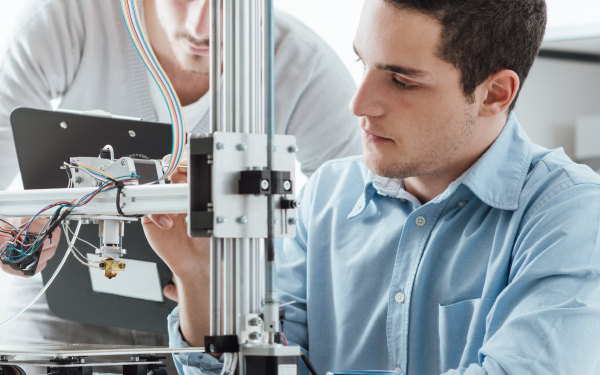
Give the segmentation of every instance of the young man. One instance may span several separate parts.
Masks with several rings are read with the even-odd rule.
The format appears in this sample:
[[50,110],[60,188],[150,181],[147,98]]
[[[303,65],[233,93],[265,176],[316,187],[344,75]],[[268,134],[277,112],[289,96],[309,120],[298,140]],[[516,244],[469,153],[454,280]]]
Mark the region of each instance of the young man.
[[[76,110],[102,109],[114,114],[138,117],[151,121],[171,122],[163,98],[148,74],[126,30],[118,0],[31,0],[18,18],[17,26],[9,42],[0,70],[0,188],[7,188],[18,170],[9,121],[10,112],[17,107],[50,108],[50,99],[62,97],[61,108]],[[276,13],[275,30],[276,133],[296,135],[300,149],[298,156],[305,174],[310,174],[327,159],[360,154],[360,136],[353,116],[344,110],[356,87],[348,72],[332,49],[320,38],[297,20],[283,13]],[[197,133],[208,132],[209,80],[209,2],[205,0],[139,0],[152,47],[170,79],[182,103],[188,131]],[[166,345],[166,338],[118,329],[66,322],[51,315],[44,300],[3,331],[2,343],[17,345],[49,342]],[[15,280],[11,289],[12,302],[9,314],[18,310],[33,298],[41,288],[39,280]],[[43,256],[44,262],[55,250],[48,243]],[[2,270],[11,271],[6,265]]]
[[[550,151],[531,143],[511,112],[544,36],[546,17],[545,0],[366,0],[354,46],[365,67],[363,81],[349,108],[359,120],[363,136],[363,156],[328,162],[313,175],[303,191],[297,236],[277,252],[277,284],[282,302],[298,301],[287,308],[286,337],[304,348],[320,373],[330,370],[390,369],[417,375],[448,374],[595,374],[600,372],[600,251],[600,178],[588,168],[574,163],[560,150]],[[144,226],[153,246],[172,268],[178,281],[180,306],[170,317],[171,345],[202,345],[203,335],[208,332],[207,241],[183,239],[183,217],[158,216]],[[211,356],[178,356],[185,373],[218,373],[220,363]],[[175,247],[171,243],[178,235],[182,238]]]

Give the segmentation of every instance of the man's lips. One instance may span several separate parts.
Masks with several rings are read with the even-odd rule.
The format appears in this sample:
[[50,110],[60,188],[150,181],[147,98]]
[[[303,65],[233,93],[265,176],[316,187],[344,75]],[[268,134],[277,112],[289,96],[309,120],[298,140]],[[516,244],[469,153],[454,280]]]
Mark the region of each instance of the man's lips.
[[393,140],[386,138],[374,134],[363,129],[362,130],[362,137],[368,142],[376,143],[389,142]]
[[184,42],[188,50],[193,54],[198,55],[205,56],[209,55],[210,51],[210,48],[206,46],[199,46],[192,44],[188,42]]

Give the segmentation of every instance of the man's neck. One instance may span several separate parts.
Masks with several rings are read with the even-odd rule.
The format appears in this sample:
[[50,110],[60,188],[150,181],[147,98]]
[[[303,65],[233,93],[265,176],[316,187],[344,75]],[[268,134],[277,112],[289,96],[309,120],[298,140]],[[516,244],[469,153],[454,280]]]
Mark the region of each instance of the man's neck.
[[192,73],[182,70],[174,54],[169,40],[160,23],[156,13],[155,0],[144,0],[144,12],[148,36],[153,49],[158,60],[172,84],[180,100],[182,107],[194,103],[207,93],[210,85],[209,76]]

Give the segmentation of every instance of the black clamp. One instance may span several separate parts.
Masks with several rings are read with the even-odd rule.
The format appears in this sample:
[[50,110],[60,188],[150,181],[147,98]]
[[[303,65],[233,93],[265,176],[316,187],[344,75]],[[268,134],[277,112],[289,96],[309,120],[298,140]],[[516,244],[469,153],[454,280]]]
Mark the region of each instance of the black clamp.
[[221,336],[205,336],[205,353],[236,353],[240,351],[238,336],[236,335],[225,335]]
[[240,175],[239,186],[239,194],[266,195],[285,195],[293,193],[293,183],[291,180],[291,173],[287,172],[262,170],[253,170],[251,171],[242,171]]

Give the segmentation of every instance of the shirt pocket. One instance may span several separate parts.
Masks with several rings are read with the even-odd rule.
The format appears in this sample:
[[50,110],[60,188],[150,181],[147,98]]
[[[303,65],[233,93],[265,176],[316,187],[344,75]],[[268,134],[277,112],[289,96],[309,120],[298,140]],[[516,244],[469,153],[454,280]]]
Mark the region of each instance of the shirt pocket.
[[496,299],[494,298],[481,298],[475,299],[467,300],[444,306],[439,305],[439,323],[440,359],[440,372],[444,373],[451,369],[454,369],[474,363],[478,363],[478,352],[482,345],[486,330],[486,319]]

